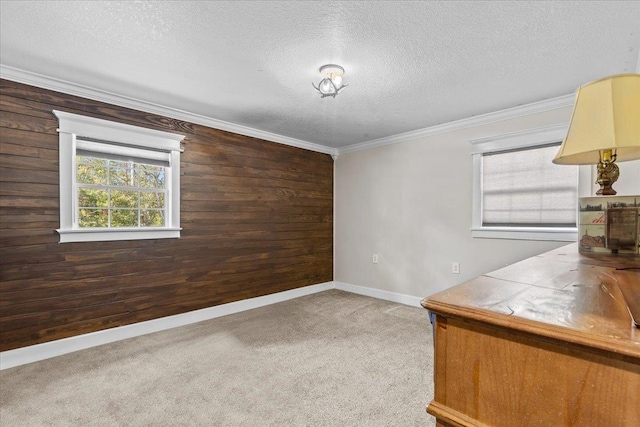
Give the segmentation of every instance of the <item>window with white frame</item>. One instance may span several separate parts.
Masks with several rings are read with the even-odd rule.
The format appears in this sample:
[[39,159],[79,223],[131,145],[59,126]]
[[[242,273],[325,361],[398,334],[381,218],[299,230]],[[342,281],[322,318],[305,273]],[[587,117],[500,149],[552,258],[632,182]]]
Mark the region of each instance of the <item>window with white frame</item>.
[[60,197],[60,242],[74,242],[174,238],[180,237],[180,142],[185,136],[58,111],[53,111],[59,121]]
[[552,163],[560,144],[566,135],[567,125],[557,125],[471,141],[473,164],[473,214],[472,233],[473,237],[537,240],[572,241],[577,240],[577,208],[579,189],[579,174],[589,173],[589,168],[581,172],[578,166],[556,165]]

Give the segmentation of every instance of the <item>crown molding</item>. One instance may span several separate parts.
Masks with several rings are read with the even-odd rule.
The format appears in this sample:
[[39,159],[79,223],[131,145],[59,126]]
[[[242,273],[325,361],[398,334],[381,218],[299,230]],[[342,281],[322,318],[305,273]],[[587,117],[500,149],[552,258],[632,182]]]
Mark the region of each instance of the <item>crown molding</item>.
[[[528,115],[572,106],[575,95],[571,94],[455,121],[373,140],[363,142],[339,148],[334,148],[248,127],[153,103],[85,86],[0,64],[0,77],[9,80],[59,92],[159,115],[260,139],[331,155],[335,158],[341,154],[384,146],[411,140],[459,130]],[[640,68],[640,57],[638,64]]]
[[336,149],[318,144],[244,126],[213,118],[117,94],[28,71],[0,64],[0,77],[9,80],[45,89],[94,100],[149,113],[167,117],[217,129],[247,136],[313,151],[332,155],[336,154]]
[[472,117],[412,131],[351,145],[337,149],[337,155],[346,153],[374,148],[450,132],[506,120],[527,115],[573,106],[574,100],[574,95],[570,94],[541,101]]

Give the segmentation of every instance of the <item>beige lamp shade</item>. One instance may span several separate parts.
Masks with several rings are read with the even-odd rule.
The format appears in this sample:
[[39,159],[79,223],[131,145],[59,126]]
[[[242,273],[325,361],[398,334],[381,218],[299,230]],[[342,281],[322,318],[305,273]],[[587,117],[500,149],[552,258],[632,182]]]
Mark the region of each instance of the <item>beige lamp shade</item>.
[[557,164],[597,164],[600,159],[600,150],[614,150],[618,161],[632,160],[640,158],[640,74],[622,74],[609,77],[589,83],[579,88],[576,93],[574,110],[567,136],[552,163]]

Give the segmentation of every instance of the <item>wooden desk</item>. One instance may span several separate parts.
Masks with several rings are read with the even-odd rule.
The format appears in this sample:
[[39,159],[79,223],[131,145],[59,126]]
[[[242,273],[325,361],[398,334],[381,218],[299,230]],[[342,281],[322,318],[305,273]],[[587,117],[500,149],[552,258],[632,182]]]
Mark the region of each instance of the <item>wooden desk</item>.
[[640,329],[634,327],[619,287],[620,282],[640,288],[640,258],[617,255],[586,256],[580,254],[573,244],[501,269],[424,299],[421,304],[436,315],[435,334],[435,397],[426,410],[436,417],[438,426],[503,426],[508,427],[551,426],[640,427]]

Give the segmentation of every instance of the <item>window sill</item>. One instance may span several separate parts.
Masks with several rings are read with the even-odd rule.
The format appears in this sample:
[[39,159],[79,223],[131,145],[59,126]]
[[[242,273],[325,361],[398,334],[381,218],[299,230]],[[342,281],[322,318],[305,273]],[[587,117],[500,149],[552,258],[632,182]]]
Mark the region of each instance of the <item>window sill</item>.
[[471,229],[472,237],[477,238],[509,239],[516,240],[531,240],[550,241],[573,242],[578,241],[578,232],[577,228],[566,228],[516,227],[478,227]]
[[115,228],[110,229],[56,229],[60,236],[60,243],[81,242],[112,241],[132,240],[153,239],[179,238],[180,234],[181,228],[159,228],[155,229],[147,228],[143,229]]

